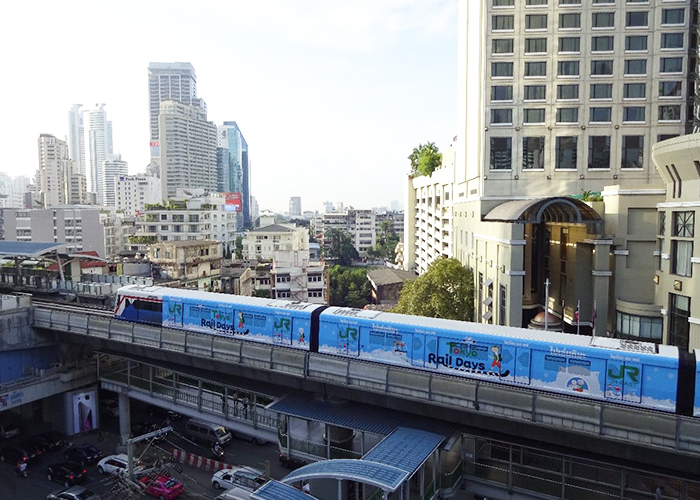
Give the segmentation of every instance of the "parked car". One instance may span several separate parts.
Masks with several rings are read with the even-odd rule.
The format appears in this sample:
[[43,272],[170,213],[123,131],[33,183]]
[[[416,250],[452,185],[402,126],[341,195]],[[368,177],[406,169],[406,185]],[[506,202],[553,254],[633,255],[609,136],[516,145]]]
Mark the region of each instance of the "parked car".
[[62,448],[65,444],[65,436],[59,433],[50,431],[37,435],[32,439],[41,446],[44,452],[51,452],[56,451]]
[[[97,470],[101,474],[121,474],[126,473],[128,466],[128,456],[125,454],[115,454],[104,458],[98,462]],[[134,470],[136,472],[141,469],[141,461],[135,461]]]
[[47,500],[100,500],[99,496],[87,488],[80,486],[71,486],[51,493],[47,496]]
[[159,498],[159,500],[173,500],[182,494],[184,490],[184,486],[181,481],[164,474],[158,474],[157,476],[149,475],[143,477],[139,479],[139,482],[144,489],[145,493],[151,496]]
[[82,483],[87,479],[87,471],[81,465],[74,462],[61,462],[59,463],[50,464],[47,468],[47,476],[50,481],[55,481],[63,484],[67,487]]
[[85,466],[96,463],[102,456],[102,452],[94,446],[89,444],[79,444],[72,446],[65,451],[65,456],[67,460],[79,463]]
[[255,491],[266,482],[262,471],[249,467],[238,467],[230,469],[224,469],[216,472],[212,478],[212,484],[215,489],[229,489],[235,487],[242,488],[249,491]]
[[17,425],[10,423],[2,423],[0,426],[0,438],[4,439],[8,439],[16,436],[21,433],[21,429]]
[[24,449],[27,454],[28,458],[28,462],[35,462],[40,460],[43,453],[43,449],[41,445],[33,440],[28,440],[18,446],[23,449]]
[[18,446],[10,446],[3,448],[0,452],[0,461],[16,464],[23,462],[29,463],[38,461],[41,457],[41,451],[33,447],[27,447],[28,442]]

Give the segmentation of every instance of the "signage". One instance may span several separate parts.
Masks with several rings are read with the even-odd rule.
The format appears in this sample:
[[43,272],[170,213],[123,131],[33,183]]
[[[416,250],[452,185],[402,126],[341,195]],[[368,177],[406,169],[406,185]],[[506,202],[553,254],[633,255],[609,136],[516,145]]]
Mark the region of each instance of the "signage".
[[225,199],[225,203],[224,207],[225,211],[230,211],[241,212],[242,209],[241,204],[241,194],[237,192],[232,193],[224,193]]

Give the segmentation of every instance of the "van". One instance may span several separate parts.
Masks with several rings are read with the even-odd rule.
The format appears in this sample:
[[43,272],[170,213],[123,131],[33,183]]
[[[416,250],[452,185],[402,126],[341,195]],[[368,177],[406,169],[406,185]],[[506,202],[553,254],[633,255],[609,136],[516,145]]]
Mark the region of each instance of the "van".
[[221,425],[195,419],[191,419],[186,424],[185,434],[194,441],[204,442],[212,445],[217,442],[222,446],[228,444],[232,438],[230,432]]
[[234,487],[224,492],[215,498],[215,500],[250,500],[252,492],[243,489],[238,487]]
[[0,424],[0,438],[4,439],[8,439],[18,435],[21,433],[21,429],[17,425],[10,423]]

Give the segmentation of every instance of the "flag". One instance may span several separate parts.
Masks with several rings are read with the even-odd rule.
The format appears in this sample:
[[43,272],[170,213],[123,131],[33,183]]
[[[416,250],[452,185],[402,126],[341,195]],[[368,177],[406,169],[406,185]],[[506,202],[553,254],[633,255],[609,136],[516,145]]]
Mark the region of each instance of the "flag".
[[576,310],[574,314],[574,320],[578,325],[580,313],[580,301],[577,301],[577,306]]

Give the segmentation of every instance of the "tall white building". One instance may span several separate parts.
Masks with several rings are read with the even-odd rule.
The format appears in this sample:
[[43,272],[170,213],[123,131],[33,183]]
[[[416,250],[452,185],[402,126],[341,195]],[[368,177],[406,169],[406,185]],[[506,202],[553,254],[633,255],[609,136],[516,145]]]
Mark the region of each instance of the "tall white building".
[[138,175],[123,175],[115,178],[114,194],[116,211],[132,216],[138,216],[143,215],[145,209],[145,205],[160,203],[162,200],[160,179],[154,176]]
[[217,192],[217,126],[208,120],[204,109],[170,100],[162,103],[159,118],[159,129],[161,148],[161,180],[163,197],[167,199],[175,195],[178,188],[203,188],[205,192]]
[[77,164],[78,172],[83,175],[87,175],[85,156],[85,140],[83,120],[82,104],[74,104],[68,113],[69,117],[69,127],[68,142],[70,158]]
[[302,215],[301,197],[296,197],[292,196],[294,197],[290,197],[289,206],[289,215],[298,217]]
[[68,202],[68,191],[71,162],[66,142],[55,137],[49,134],[40,134],[38,141],[39,167],[40,180],[39,178],[40,192],[43,196],[44,204],[44,208],[67,204]]
[[194,68],[190,63],[176,62],[172,63],[152,62],[148,66],[150,137],[151,159],[152,163],[159,164],[160,151],[159,149],[160,139],[158,118],[160,113],[161,102],[170,100],[188,105],[192,105],[206,109],[204,102],[197,98],[197,81]]
[[322,217],[322,231],[324,248],[328,249],[330,244],[327,239],[328,232],[333,229],[337,229],[346,232],[352,237],[353,245],[360,255],[364,258],[368,249],[376,246],[376,226],[375,215],[372,210],[366,210],[348,209],[347,211],[332,213],[325,213]]
[[25,206],[24,201],[25,193],[29,192],[30,179],[26,176],[18,176],[13,178],[13,188],[12,201],[10,205],[12,207],[18,208],[22,208]]
[[98,204],[104,204],[103,178],[102,164],[113,153],[112,130],[112,122],[107,120],[106,112],[104,108],[105,104],[97,103],[94,108],[83,110],[85,151],[88,187],[89,191],[96,193]]
[[121,154],[115,155],[108,155],[106,160],[102,164],[102,183],[101,190],[103,198],[102,203],[108,207],[115,207],[115,180],[121,177],[128,175],[128,162],[121,160]]
[[6,208],[7,207],[12,207],[14,196],[13,182],[9,175],[8,175],[0,171],[0,207]]

